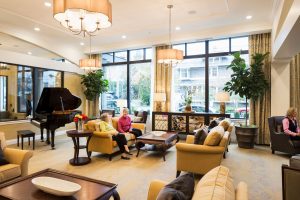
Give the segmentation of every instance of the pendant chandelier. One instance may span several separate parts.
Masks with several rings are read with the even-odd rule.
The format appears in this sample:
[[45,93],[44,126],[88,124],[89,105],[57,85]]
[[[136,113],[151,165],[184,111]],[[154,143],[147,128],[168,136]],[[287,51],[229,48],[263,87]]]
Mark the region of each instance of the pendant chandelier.
[[161,64],[171,64],[169,65],[176,64],[183,60],[183,51],[175,49],[172,48],[171,41],[171,10],[173,7],[173,5],[168,5],[167,7],[169,10],[169,47],[166,49],[161,49],[157,51],[157,62]]
[[80,59],[79,63],[79,67],[82,69],[89,71],[95,71],[101,68],[100,63],[100,61],[96,58],[92,58],[91,55],[92,55],[91,52],[91,34],[90,37],[90,49],[89,58],[86,58]]
[[53,14],[55,19],[61,23],[61,25],[73,32],[77,35],[83,33],[83,35],[93,35],[98,31],[102,29],[110,27],[112,24],[112,6],[109,0],[53,0]]

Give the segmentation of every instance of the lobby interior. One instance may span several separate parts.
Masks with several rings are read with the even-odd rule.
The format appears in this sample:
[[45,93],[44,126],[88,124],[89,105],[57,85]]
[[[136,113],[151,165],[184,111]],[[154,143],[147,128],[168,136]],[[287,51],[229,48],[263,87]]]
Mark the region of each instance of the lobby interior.
[[[235,190],[234,195],[226,198],[214,196],[211,199],[283,199],[282,165],[289,165],[291,157],[300,152],[281,151],[272,147],[271,132],[280,128],[274,124],[274,130],[270,130],[268,118],[275,116],[285,116],[288,109],[294,107],[300,112],[300,17],[300,0],[210,0],[128,0],[124,1],[112,0],[98,0],[102,6],[108,2],[107,24],[93,32],[81,27],[76,30],[59,21],[56,14],[57,5],[73,1],[45,0],[0,0],[0,134],[1,148],[15,149],[24,149],[28,154],[25,174],[21,171],[18,178],[6,178],[5,165],[0,165],[0,195],[4,194],[5,183],[22,178],[49,168],[63,172],[116,184],[115,189],[121,198],[126,200],[155,199],[157,194],[151,193],[155,179],[168,183],[174,180],[178,171],[194,172],[195,186],[194,199],[209,199],[198,192],[202,178],[215,167],[220,165],[229,170]],[[179,134],[177,143],[172,140],[163,150],[164,160],[158,149],[160,144],[142,141],[146,143],[138,155],[137,139],[126,137],[130,151],[133,155],[127,155],[131,160],[124,160],[110,135],[110,141],[103,141],[105,137],[99,128],[101,113],[113,110],[112,124],[115,129],[125,107],[129,109],[129,115],[135,128],[142,130],[143,135],[161,131]],[[268,85],[259,99],[255,102],[233,93],[227,95],[225,100],[219,100],[217,96],[223,92],[226,82],[230,81],[233,73],[229,66],[233,59],[233,54],[239,52],[248,68],[253,62],[252,56],[257,53],[269,53],[263,63],[262,70]],[[195,145],[191,138],[197,131],[218,117],[230,121],[231,131],[224,127],[222,136],[217,145],[210,145],[204,150],[206,158],[198,157],[196,150],[187,157],[181,157],[187,150],[182,144],[204,147],[208,145]],[[45,127],[43,142],[41,138],[41,122],[34,123],[55,104],[60,104],[52,110],[72,113],[72,120],[62,122],[62,118],[55,122],[55,134],[50,132],[48,141]],[[79,166],[68,161],[74,157],[74,138],[69,132],[79,127],[92,134],[88,149],[79,151],[80,156],[89,158],[88,162]],[[86,93],[87,86],[82,83],[84,75],[95,73],[98,68],[107,87],[91,101]],[[236,126],[243,126],[245,122],[258,127],[253,148],[241,148],[236,135]],[[161,61],[162,51],[167,49],[181,52],[170,64],[167,59]],[[70,97],[65,90],[46,93],[44,88],[66,88],[78,102],[65,102],[64,98]],[[22,130],[33,132],[35,136],[30,143],[22,137],[21,145],[16,145]],[[215,164],[209,152],[210,148],[223,149]],[[86,114],[88,119],[78,123],[73,120],[74,115]],[[82,136],[80,143],[85,144],[87,140]],[[222,102],[227,106],[222,114]],[[76,15],[65,15],[77,20]],[[226,144],[221,146],[223,136]],[[182,161],[190,166],[181,166]],[[191,106],[191,111],[187,110],[187,104]],[[189,96],[192,103],[187,103]],[[80,16],[87,14],[81,11]],[[89,58],[92,63],[86,63]],[[3,146],[2,140],[7,146]]]

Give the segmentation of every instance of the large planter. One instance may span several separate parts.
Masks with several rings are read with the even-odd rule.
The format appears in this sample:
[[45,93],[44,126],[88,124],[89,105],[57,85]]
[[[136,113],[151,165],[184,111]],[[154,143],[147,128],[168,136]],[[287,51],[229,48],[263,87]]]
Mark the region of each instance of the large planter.
[[241,149],[242,148],[250,149],[254,147],[254,145],[258,131],[258,127],[257,126],[245,127],[235,126],[235,129],[238,145]]

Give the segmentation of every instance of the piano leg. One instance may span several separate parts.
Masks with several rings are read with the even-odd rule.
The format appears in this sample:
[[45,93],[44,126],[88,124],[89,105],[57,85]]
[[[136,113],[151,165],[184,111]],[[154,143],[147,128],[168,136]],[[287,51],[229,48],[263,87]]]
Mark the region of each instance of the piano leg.
[[50,130],[47,129],[47,137],[46,135],[47,139],[46,137],[46,143],[49,144],[50,144]]
[[51,130],[51,144],[52,150],[55,149],[54,140],[55,134],[55,130]]
[[43,132],[45,132],[43,130],[45,129],[41,128],[40,127],[41,139],[42,143],[44,140]]

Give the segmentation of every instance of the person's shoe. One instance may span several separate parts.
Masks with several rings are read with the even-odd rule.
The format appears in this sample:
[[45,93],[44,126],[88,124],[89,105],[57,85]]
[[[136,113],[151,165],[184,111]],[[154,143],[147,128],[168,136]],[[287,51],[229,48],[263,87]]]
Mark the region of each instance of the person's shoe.
[[134,155],[128,151],[125,151],[125,153],[129,155]]
[[128,160],[130,160],[130,158],[128,157],[121,156],[121,159]]

